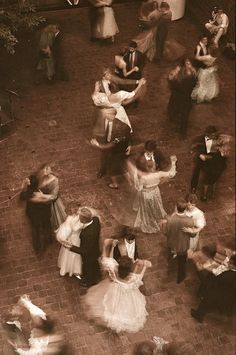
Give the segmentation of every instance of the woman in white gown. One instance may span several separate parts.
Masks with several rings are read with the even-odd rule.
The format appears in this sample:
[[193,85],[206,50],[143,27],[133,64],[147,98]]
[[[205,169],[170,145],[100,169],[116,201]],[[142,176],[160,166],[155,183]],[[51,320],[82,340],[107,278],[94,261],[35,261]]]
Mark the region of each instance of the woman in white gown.
[[106,39],[111,38],[112,42],[114,42],[114,37],[119,31],[115,18],[113,9],[112,8],[112,0],[99,0],[93,5],[98,8],[97,11],[97,19],[96,24],[94,28],[94,38],[101,39]]
[[219,95],[219,89],[220,91],[219,83],[219,79],[217,71],[218,69],[215,63],[217,58],[214,49],[209,48],[210,54],[201,57],[203,62],[206,66],[206,68],[200,68],[198,72],[198,80],[196,85],[192,92],[191,97],[194,100],[198,103],[206,102],[210,102]]
[[[144,260],[138,260],[135,264],[128,256],[122,256],[117,263],[110,255],[109,245],[107,245],[106,250],[101,259],[101,266],[108,273],[108,277],[107,277],[97,285],[90,288],[84,297],[83,300],[86,307],[86,313],[89,319],[96,321],[99,324],[107,327],[118,333],[123,331],[132,332],[138,332],[144,325],[148,314],[146,310],[146,301],[144,295],[139,291],[139,287],[143,284],[142,279],[147,267],[151,267],[151,262]],[[111,239],[111,244],[114,242]]]
[[61,247],[58,258],[58,266],[60,269],[60,275],[63,276],[68,273],[70,277],[74,275],[79,276],[82,274],[82,262],[81,255],[70,251],[67,246],[72,244],[78,247],[80,246],[80,233],[82,229],[83,225],[79,219],[79,214],[77,213],[67,217],[66,222],[62,223],[56,233],[57,240],[61,243]]
[[159,223],[167,214],[164,209],[160,192],[159,188],[159,184],[168,178],[174,177],[176,173],[176,162],[177,160],[176,156],[171,156],[171,167],[169,171],[155,171],[155,162],[151,161],[148,162],[147,165],[151,171],[146,173],[142,172],[138,172],[136,166],[135,168],[131,162],[128,163],[130,174],[134,176],[134,183],[137,190],[137,194],[134,205],[134,209],[137,213],[136,218],[134,223],[134,227],[140,228],[142,232],[147,233],[155,233],[159,231],[160,227]]
[[95,105],[95,106],[100,107],[115,108],[116,110],[116,115],[115,117],[121,121],[129,126],[132,133],[132,128],[127,114],[122,104],[127,104],[131,102],[136,98],[137,98],[141,87],[146,83],[145,79],[140,79],[137,88],[135,88],[132,92],[128,92],[123,90],[121,90],[115,93],[105,92],[101,92],[101,83],[100,81],[96,82],[94,92],[92,95],[92,99]]

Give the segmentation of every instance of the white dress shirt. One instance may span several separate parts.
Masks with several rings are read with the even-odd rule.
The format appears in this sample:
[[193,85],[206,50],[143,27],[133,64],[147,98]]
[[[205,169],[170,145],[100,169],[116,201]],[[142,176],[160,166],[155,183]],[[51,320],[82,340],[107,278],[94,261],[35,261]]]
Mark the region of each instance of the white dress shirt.
[[208,138],[208,137],[205,136],[205,141],[207,153],[208,155],[211,151],[212,145],[213,144],[213,140]]
[[129,257],[133,260],[134,260],[135,248],[135,241],[134,241],[131,243],[127,242],[126,238],[125,240],[125,244],[127,251],[128,257]]

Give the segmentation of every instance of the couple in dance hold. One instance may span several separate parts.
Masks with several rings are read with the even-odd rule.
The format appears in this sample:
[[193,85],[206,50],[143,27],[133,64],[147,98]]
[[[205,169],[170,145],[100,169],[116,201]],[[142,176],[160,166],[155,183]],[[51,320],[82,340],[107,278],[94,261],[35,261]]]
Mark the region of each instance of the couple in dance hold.
[[163,59],[170,61],[174,61],[184,56],[185,51],[184,47],[174,40],[167,40],[169,25],[171,21],[172,13],[169,4],[166,2],[162,2],[159,7],[158,2],[154,1],[151,5],[150,12],[147,14],[140,14],[140,19],[145,29],[133,39],[137,44],[137,48],[140,52],[144,53],[149,60],[153,61],[155,58],[158,63]]

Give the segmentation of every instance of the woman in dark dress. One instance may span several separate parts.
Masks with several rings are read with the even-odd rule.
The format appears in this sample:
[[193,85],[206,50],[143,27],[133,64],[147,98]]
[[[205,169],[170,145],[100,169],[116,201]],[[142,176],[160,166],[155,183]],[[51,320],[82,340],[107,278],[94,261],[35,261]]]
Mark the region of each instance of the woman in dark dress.
[[32,230],[32,241],[34,250],[37,255],[44,252],[48,243],[50,243],[52,234],[50,218],[51,218],[51,205],[41,202],[41,193],[38,187],[38,180],[35,175],[32,175],[23,182],[22,191],[20,195],[20,200],[26,200],[26,214],[31,222]]
[[168,105],[168,112],[170,121],[174,122],[174,119],[179,126],[182,138],[186,137],[188,121],[190,112],[192,105],[191,95],[192,91],[196,84],[197,77],[197,73],[190,60],[191,59],[186,58],[182,65],[178,65],[174,70],[169,73],[168,81],[170,86],[171,94]]

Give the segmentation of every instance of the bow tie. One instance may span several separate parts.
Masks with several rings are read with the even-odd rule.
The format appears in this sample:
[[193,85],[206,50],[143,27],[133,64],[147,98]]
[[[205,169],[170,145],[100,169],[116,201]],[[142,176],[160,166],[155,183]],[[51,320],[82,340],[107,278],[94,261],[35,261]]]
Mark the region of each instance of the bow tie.
[[207,137],[206,136],[206,141],[213,140],[211,138]]

